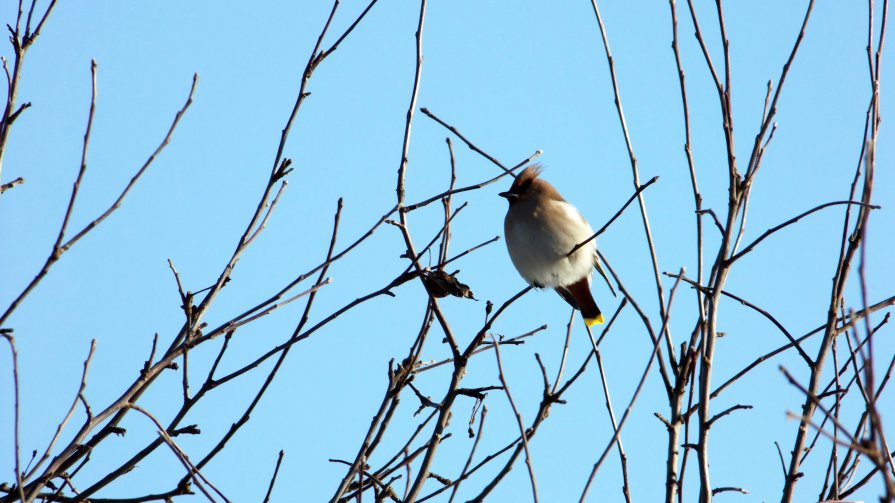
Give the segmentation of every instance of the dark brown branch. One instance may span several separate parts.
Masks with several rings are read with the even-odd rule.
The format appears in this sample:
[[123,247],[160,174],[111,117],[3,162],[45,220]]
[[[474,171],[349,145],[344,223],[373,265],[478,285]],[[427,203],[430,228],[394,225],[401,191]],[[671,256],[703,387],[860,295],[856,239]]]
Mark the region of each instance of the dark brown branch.
[[[653,329],[649,318],[621,281],[610,263],[606,259],[598,249],[597,253],[600,259],[607,269],[611,277],[615,280],[624,299],[628,301],[635,310],[643,323],[650,338],[651,343],[658,346],[662,340],[661,334],[656,334]],[[671,398],[673,391],[672,381],[665,366],[665,362],[662,356],[661,348],[657,349],[659,357],[659,369],[663,382],[667,396]],[[672,372],[677,372],[674,368]]]
[[21,80],[23,63],[28,49],[38,37],[43,26],[56,4],[56,0],[50,0],[34,32],[30,32],[30,21],[33,16],[37,2],[33,2],[27,14],[27,22],[23,33],[21,25],[22,11],[22,4],[19,0],[18,11],[15,27],[7,26],[10,32],[10,40],[13,52],[13,68],[11,74],[8,67],[6,58],[0,58],[7,78],[7,88],[6,103],[0,118],[0,175],[2,175],[2,166],[11,127],[20,112],[29,107],[31,103],[26,103],[16,108],[19,84]]
[[695,212],[698,215],[704,215],[708,214],[713,218],[713,222],[721,234],[721,235],[725,235],[725,230],[724,226],[719,219],[716,213],[710,208],[708,209],[702,209]]
[[[778,328],[790,342],[791,346],[795,347],[803,359],[809,367],[813,364],[812,360],[802,348],[799,343],[789,332],[775,317],[765,310],[750,302],[738,296],[723,290],[722,295],[730,298],[760,313]],[[684,277],[679,279],[681,279],[703,293],[710,293],[708,289],[697,284],[694,280]],[[669,277],[678,278],[675,274],[667,273],[663,273]]]
[[[861,488],[865,486],[869,482],[878,474],[879,470],[879,466],[874,466],[863,478],[855,482],[847,489],[843,490],[840,494],[840,498],[848,498]],[[895,456],[895,451],[888,454],[891,456]]]
[[[521,438],[517,438],[506,446],[487,456],[467,473],[467,477],[486,465],[510,449],[515,447],[513,452],[498,473],[479,494],[470,500],[477,503],[482,502],[510,471],[514,465],[516,460],[523,450]],[[590,352],[585,358],[581,365],[571,378],[567,381],[555,393],[546,388],[537,413],[530,427],[526,431],[529,439],[537,433],[539,427],[548,416],[550,409],[554,403],[565,403],[561,397],[583,374],[594,353]],[[418,501],[421,503],[433,497],[442,491],[437,490]]]
[[[547,325],[543,325],[535,329],[515,337],[499,341],[498,344],[505,345],[511,345],[522,344],[524,343],[523,339],[527,338],[547,329]],[[414,370],[414,373],[419,373],[456,361],[452,358],[447,358],[447,359],[420,366]],[[480,353],[491,349],[491,343],[484,340],[481,345],[470,354],[470,357]]]
[[[591,0],[592,5],[602,41],[610,76],[618,119],[623,135],[628,154],[634,187],[638,189],[641,187],[639,169],[632,142],[627,126],[615,70],[614,59],[611,52],[607,34],[596,0]],[[660,318],[666,318],[666,307],[656,249],[653,239],[644,197],[641,191],[636,194],[638,200],[643,228],[649,251],[657,296]],[[670,339],[669,327],[664,323],[663,332]]]
[[[822,404],[821,400],[811,391],[800,383],[782,365],[778,367],[784,375],[789,383],[795,387],[800,391],[818,408],[823,412],[824,416],[830,420],[836,429],[846,436],[849,440],[848,445],[858,445],[859,443],[851,434],[851,432],[846,428],[842,424],[828,408]],[[804,416],[794,416],[797,418],[804,419]],[[822,431],[821,427],[817,427],[818,431]]]
[[[581,500],[584,500],[589,488],[595,477],[602,463],[605,459],[613,444],[615,444],[644,385],[650,369],[653,363],[660,351],[661,339],[657,338],[654,342],[653,349],[633,395],[620,420],[617,428],[614,429],[613,436],[607,444],[594,466],[590,474],[582,493]],[[670,292],[668,302],[668,310],[663,318],[663,332],[670,319],[670,309],[673,303],[675,294],[680,283],[680,279],[675,281]],[[683,275],[685,269],[681,268],[680,274]]]
[[466,462],[454,484],[448,503],[452,503],[459,488],[461,482],[465,479],[482,436],[487,410],[486,406],[482,404],[479,420],[479,426],[472,447],[468,456]]
[[[795,346],[793,343],[788,343],[773,350],[757,358],[718,387],[710,394],[710,398],[715,398],[722,392],[735,382],[761,364],[779,354]],[[895,295],[865,309],[851,314],[847,319],[838,318],[837,323],[846,322],[838,329],[837,333],[840,333],[853,325],[864,317],[872,313],[890,306],[895,305]],[[795,342],[801,343],[823,331],[826,325],[822,325],[807,333],[795,339]],[[689,408],[686,414],[688,416],[696,411],[695,406]]]
[[[451,237],[450,226],[451,206],[453,198],[453,194],[449,194],[441,199],[444,210],[444,230],[442,234],[441,246],[439,247],[438,261],[443,264],[447,259],[448,251]],[[456,181],[456,163],[453,149],[453,145],[449,137],[445,138],[448,149],[450,164],[450,180],[448,188],[448,192],[453,191]],[[437,269],[442,270],[443,265]]]
[[[248,422],[252,412],[263,396],[277,374],[289,352],[291,345],[284,347],[275,363],[249,405],[240,418],[233,424],[227,432],[196,466],[200,469],[218,454],[241,427]],[[328,265],[321,270],[318,278],[313,288],[299,295],[300,296],[309,293],[307,302],[302,317],[292,335],[292,339],[296,338],[306,323],[317,293],[316,289],[329,282],[324,277],[328,270]],[[339,199],[333,225],[333,229],[325,261],[332,259],[338,233],[343,200]],[[214,385],[208,380],[202,390]],[[287,304],[296,298],[284,300],[281,304]],[[243,321],[242,323],[247,323],[253,319]],[[263,316],[263,312],[254,317]]]
[[[417,258],[407,226],[407,214],[405,208],[405,180],[408,163],[413,116],[416,106],[421,78],[423,58],[422,53],[422,41],[426,7],[426,0],[421,0],[419,16],[415,39],[416,58],[413,84],[405,120],[401,157],[397,172],[396,193],[396,206],[399,216],[401,233],[406,246],[406,257]],[[395,401],[392,396],[396,382],[390,371],[389,391],[385,396],[368,430],[367,435],[354,461],[330,501],[335,502],[340,500],[347,490],[355,474],[359,472],[373,440],[372,435],[388,409],[388,404],[392,403],[391,411],[395,410]],[[446,333],[450,338],[450,332],[434,298],[430,298],[429,304],[439,320]],[[420,486],[425,480],[428,472],[419,474],[419,480],[414,481],[414,487]],[[434,451],[441,437],[429,443],[429,452]],[[450,403],[441,402],[443,408],[450,408]],[[420,270],[419,264],[412,260],[412,265]],[[420,490],[417,488],[410,501]],[[452,351],[456,352],[455,344],[452,344]]]
[[[83,370],[78,390],[67,413],[61,422],[57,426],[56,432],[50,442],[43,454],[29,471],[26,479],[31,477],[39,468],[49,458],[54,446],[60,437],[66,425],[73,415],[79,402],[83,400],[83,393],[86,387],[86,383],[89,366],[95,351],[96,345],[96,341],[94,338],[91,342],[89,351],[83,365]],[[89,421],[92,416],[90,409],[85,400],[83,402]]]
[[[605,406],[609,415],[610,421],[613,431],[618,431],[618,425],[612,404],[608,385],[603,366],[601,354],[598,349],[591,332],[590,327],[586,326],[589,337],[592,343],[605,401]],[[615,441],[619,455],[622,474],[622,490],[626,503],[631,503],[631,499],[628,474],[627,465],[627,455],[625,451],[619,434]]]
[[270,500],[270,496],[272,492],[284,455],[284,451],[280,449],[274,471],[271,478],[263,503],[268,503]]
[[[504,391],[507,397],[516,420],[525,453],[525,459],[528,470],[532,490],[533,502],[538,503],[538,493],[535,475],[528,443],[528,437],[520,414],[513,398],[505,377],[501,360],[499,346],[496,339],[492,333],[492,344],[495,353],[498,370],[498,376]],[[545,376],[545,389],[547,389],[546,374]]]
[[[442,226],[425,247],[418,252],[415,257],[407,257],[411,259],[411,264],[408,265],[405,270],[405,274],[415,267],[419,266],[419,261],[423,258],[430,249],[442,236],[446,235],[449,229],[451,221],[465,208],[467,207],[468,203],[464,203],[447,216]],[[394,223],[400,228],[402,224]],[[439,254],[439,261],[442,260]]]
[[[110,207],[103,213],[87,225],[73,237],[61,246],[61,251],[64,252],[71,248],[76,242],[98,225],[120,207],[123,200],[139,179],[170,142],[174,132],[182,117],[191,104],[198,79],[198,74],[194,74],[188,97],[184,105],[175,115],[175,117],[164,138],[125,187]],[[86,137],[85,135],[85,152],[86,150]]]
[[26,24],[26,31],[22,38],[22,47],[25,48],[32,44],[39,35],[48,17],[55,6],[57,0],[51,0],[40,20],[36,28],[32,31],[30,31],[30,21],[33,14],[36,2],[32,2],[32,5],[28,15],[28,21]]
[[392,466],[401,456],[402,454],[406,453],[410,446],[426,426],[435,416],[439,412],[435,408],[423,421],[419,423],[413,433],[408,438],[402,447],[397,450],[396,454],[379,469],[375,473],[376,477],[383,478],[393,473],[397,470],[413,461],[418,454],[424,447],[420,448],[417,453],[409,456],[405,456],[402,462]]
[[[511,170],[504,165],[495,158],[478,147],[470,141],[453,126],[448,124],[434,114],[425,107],[424,107],[419,110],[424,114],[431,118],[454,134],[472,150],[481,155],[503,170],[504,174],[508,174],[515,177]],[[542,153],[539,149],[533,157],[537,157]]]
[[527,165],[534,159],[541,155],[541,151],[539,150],[526,159],[508,170],[510,173],[505,173],[479,183],[459,188],[449,190],[437,195],[431,197],[420,202],[405,207],[405,211],[409,212],[420,208],[451,195],[482,188],[495,182],[501,179],[509,174],[514,175],[515,171],[522,167]]
[[[286,293],[297,285],[321,270],[327,267],[336,261],[341,259],[374,234],[377,229],[396,211],[396,207],[392,207],[385,213],[362,235],[346,248],[335,254],[330,258],[319,264],[310,270],[300,275],[271,297],[257,304],[253,307],[207,333],[206,337],[213,337],[220,333],[228,332],[232,330],[232,325],[256,313],[260,310],[264,309],[282,298]],[[341,197],[337,206],[342,207],[342,201]]]
[[737,487],[721,487],[719,488],[712,488],[712,496],[725,492],[737,492],[743,494],[750,494],[746,489]]
[[14,392],[13,404],[14,422],[14,436],[13,440],[14,448],[14,463],[16,482],[16,487],[20,500],[26,502],[24,493],[22,471],[20,464],[20,391],[18,365],[18,356],[14,339],[12,335],[12,329],[1,329],[0,334],[8,343],[10,348],[12,364],[11,364]]
[[461,380],[465,374],[468,360],[485,339],[492,325],[510,305],[530,291],[532,287],[528,286],[506,301],[486,322],[459,357],[454,360],[454,370],[452,374],[450,384],[445,396],[441,401],[441,406],[435,426],[428,442],[426,451],[413,484],[409,490],[408,503],[414,501],[418,496],[426,479],[438,445],[450,418],[450,410],[458,394],[457,390]]
[[26,102],[19,106],[17,110],[11,114],[7,120],[7,125],[11,125],[18,117],[22,112],[32,106],[31,102]]
[[574,246],[566,255],[570,256],[583,246],[595,239],[607,229],[624,211],[644,190],[659,179],[659,176],[655,176],[643,185],[639,186],[634,193],[618,211],[597,231],[590,237]]
[[[316,43],[309,56],[308,61],[302,74],[302,78],[297,96],[291,112],[281,133],[268,182],[262,194],[260,201],[240,238],[231,258],[223,269],[214,285],[200,303],[194,324],[198,325],[222,287],[226,284],[241,255],[245,250],[249,243],[251,236],[257,235],[257,227],[273,187],[287,172],[289,161],[283,158],[284,148],[293,124],[304,101],[311,94],[305,90],[314,71],[321,62],[336,49],[338,45],[354,28],[366,14],[375,2],[371,3],[330,49],[329,52],[321,53],[320,49],[339,5],[339,0],[335,0],[332,8],[317,39]],[[195,326],[188,326],[185,333],[181,333],[174,341],[171,348],[176,347],[189,332],[195,330]]]
[[797,222],[801,219],[813,213],[832,206],[841,205],[857,205],[872,209],[881,209],[879,205],[866,204],[860,201],[835,201],[822,204],[798,215],[776,226],[769,229],[738,253],[729,258],[727,263],[731,264],[752,250],[762,241],[774,233],[788,226]]
[[[167,134],[162,142],[133,178],[110,208],[70,239],[64,245],[62,242],[82,177],[86,167],[85,158],[95,104],[95,85],[88,121],[87,133],[85,135],[82,157],[81,169],[75,183],[63,224],[51,253],[42,268],[31,282],[9,306],[4,314],[0,318],[0,326],[8,318],[21,302],[41,281],[55,262],[81,238],[93,229],[120,206],[122,201],[132,187],[151,164],[157,155],[162,151],[169,141],[180,119],[192,102],[192,97],[195,90],[197,75],[194,76],[189,95],[185,104],[178,112]],[[93,80],[95,83],[95,63],[91,66],[93,73]]]
[[723,95],[723,86],[714,65],[706,44],[703,38],[701,29],[697,18],[692,0],[688,0],[688,5],[695,31],[695,36],[699,44],[708,68],[711,74],[714,83],[719,95]]
[[78,195],[82,179],[86,170],[86,158],[96,105],[97,88],[96,83],[96,61],[91,59],[91,96],[85,134],[83,138],[79,170],[73,186],[61,227],[57,235],[51,252],[41,269],[34,278],[10,305],[0,319],[0,326],[9,317],[19,304],[44,277],[52,266],[61,256],[65,251],[62,244],[73,210],[74,205]]
[[266,228],[266,225],[280,198],[284,190],[288,184],[288,180],[282,180],[280,187],[270,204],[267,211],[264,215],[257,227],[252,234],[246,241],[245,245],[247,246],[253,242],[258,235]]
[[710,427],[719,419],[737,410],[748,410],[754,407],[750,405],[737,404],[728,408],[712,417],[707,423],[707,426]]
[[437,264],[437,268],[442,269],[447,265],[482,247],[486,246],[499,240],[501,236],[496,236],[470,248],[456,255],[451,258]]
[[[843,302],[847,281],[855,255],[863,242],[864,233],[870,214],[869,207],[859,206],[858,215],[853,223],[851,219],[851,205],[848,205],[843,225],[839,257],[830,294],[830,300],[827,311],[827,319],[815,364],[811,367],[806,396],[792,450],[792,456],[788,470],[781,503],[790,503],[794,497],[795,487],[799,478],[801,462],[800,455],[805,445],[809,425],[818,406],[813,399],[818,391],[826,357],[839,328],[837,326],[838,319],[837,310]],[[857,191],[865,149],[875,138],[878,109],[876,105],[879,94],[874,93],[865,124],[865,139],[868,129],[871,130],[871,142],[865,142],[862,146],[862,155],[855,172],[848,199],[853,201]],[[861,201],[867,205],[871,203],[873,180],[873,163],[869,163],[863,180]]]
[[[142,503],[154,501],[170,502],[174,497],[194,494],[189,486],[181,486],[163,493],[154,493],[135,497],[113,498],[90,498],[90,503]],[[63,503],[80,503],[84,501],[84,497],[80,494],[74,497],[69,497],[61,496],[58,491],[55,493],[42,493],[37,496],[39,500]]]
[[[333,44],[329,49],[319,52],[315,59],[315,63],[314,67],[322,61],[326,57],[333,53],[344,40],[356,27],[376,3],[378,0],[372,0],[361,13],[338,39]],[[319,36],[321,41],[325,32],[325,31]],[[335,6],[332,11],[335,12]],[[330,15],[330,20],[333,18]]]
[[193,482],[207,498],[210,502],[215,502],[215,499],[205,486],[205,484],[227,502],[230,502],[221,492],[202,475],[197,466],[192,463],[182,449],[178,446],[167,432],[161,422],[145,409],[135,404],[129,404],[129,408],[138,411],[148,418],[155,424],[158,433],[163,440],[170,448],[188,472],[188,477],[192,478]]
[[776,114],[777,104],[788,74],[805,34],[815,1],[810,0],[807,7],[799,33],[787,60],[784,65],[780,76],[777,80],[778,84],[772,100],[763,121],[755,139],[746,172],[746,183],[750,183],[758,169],[764,149],[761,147],[762,141]]

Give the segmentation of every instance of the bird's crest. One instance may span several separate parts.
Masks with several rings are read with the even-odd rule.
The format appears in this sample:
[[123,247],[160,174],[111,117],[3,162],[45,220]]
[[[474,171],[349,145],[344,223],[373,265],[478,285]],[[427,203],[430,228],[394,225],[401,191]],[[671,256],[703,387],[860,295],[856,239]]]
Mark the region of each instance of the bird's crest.
[[520,172],[515,179],[509,191],[510,192],[516,194],[522,194],[528,189],[533,181],[538,178],[543,168],[540,163],[536,163],[530,165]]

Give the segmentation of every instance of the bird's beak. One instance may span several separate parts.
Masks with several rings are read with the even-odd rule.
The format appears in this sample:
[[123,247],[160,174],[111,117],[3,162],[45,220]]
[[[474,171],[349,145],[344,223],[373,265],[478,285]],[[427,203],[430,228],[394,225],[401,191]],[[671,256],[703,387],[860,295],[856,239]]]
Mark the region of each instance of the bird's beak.
[[515,200],[518,196],[518,194],[510,192],[502,192],[498,194],[499,196],[505,198],[511,202]]

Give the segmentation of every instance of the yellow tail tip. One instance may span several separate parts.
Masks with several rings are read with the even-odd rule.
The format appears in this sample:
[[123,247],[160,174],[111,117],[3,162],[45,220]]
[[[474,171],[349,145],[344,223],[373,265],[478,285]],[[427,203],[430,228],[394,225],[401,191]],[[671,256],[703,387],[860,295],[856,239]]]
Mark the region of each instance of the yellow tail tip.
[[591,327],[595,325],[602,324],[605,322],[604,318],[602,314],[602,313],[595,316],[597,317],[591,318],[585,318],[584,320],[586,324],[586,325]]

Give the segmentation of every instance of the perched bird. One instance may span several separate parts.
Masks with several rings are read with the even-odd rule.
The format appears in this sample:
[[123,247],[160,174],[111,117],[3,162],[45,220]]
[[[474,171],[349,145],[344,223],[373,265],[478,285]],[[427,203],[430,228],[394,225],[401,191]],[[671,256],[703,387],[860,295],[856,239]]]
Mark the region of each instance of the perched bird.
[[509,206],[504,222],[505,239],[508,251],[514,265],[525,281],[537,288],[552,288],[573,307],[580,310],[587,326],[604,323],[604,318],[590,291],[590,283],[594,267],[603,276],[615,296],[614,290],[600,265],[596,252],[595,239],[569,254],[576,246],[593,236],[594,231],[578,210],[564,199],[552,185],[539,178],[542,167],[538,164],[532,164],[519,173],[509,190],[498,194],[508,200]]

